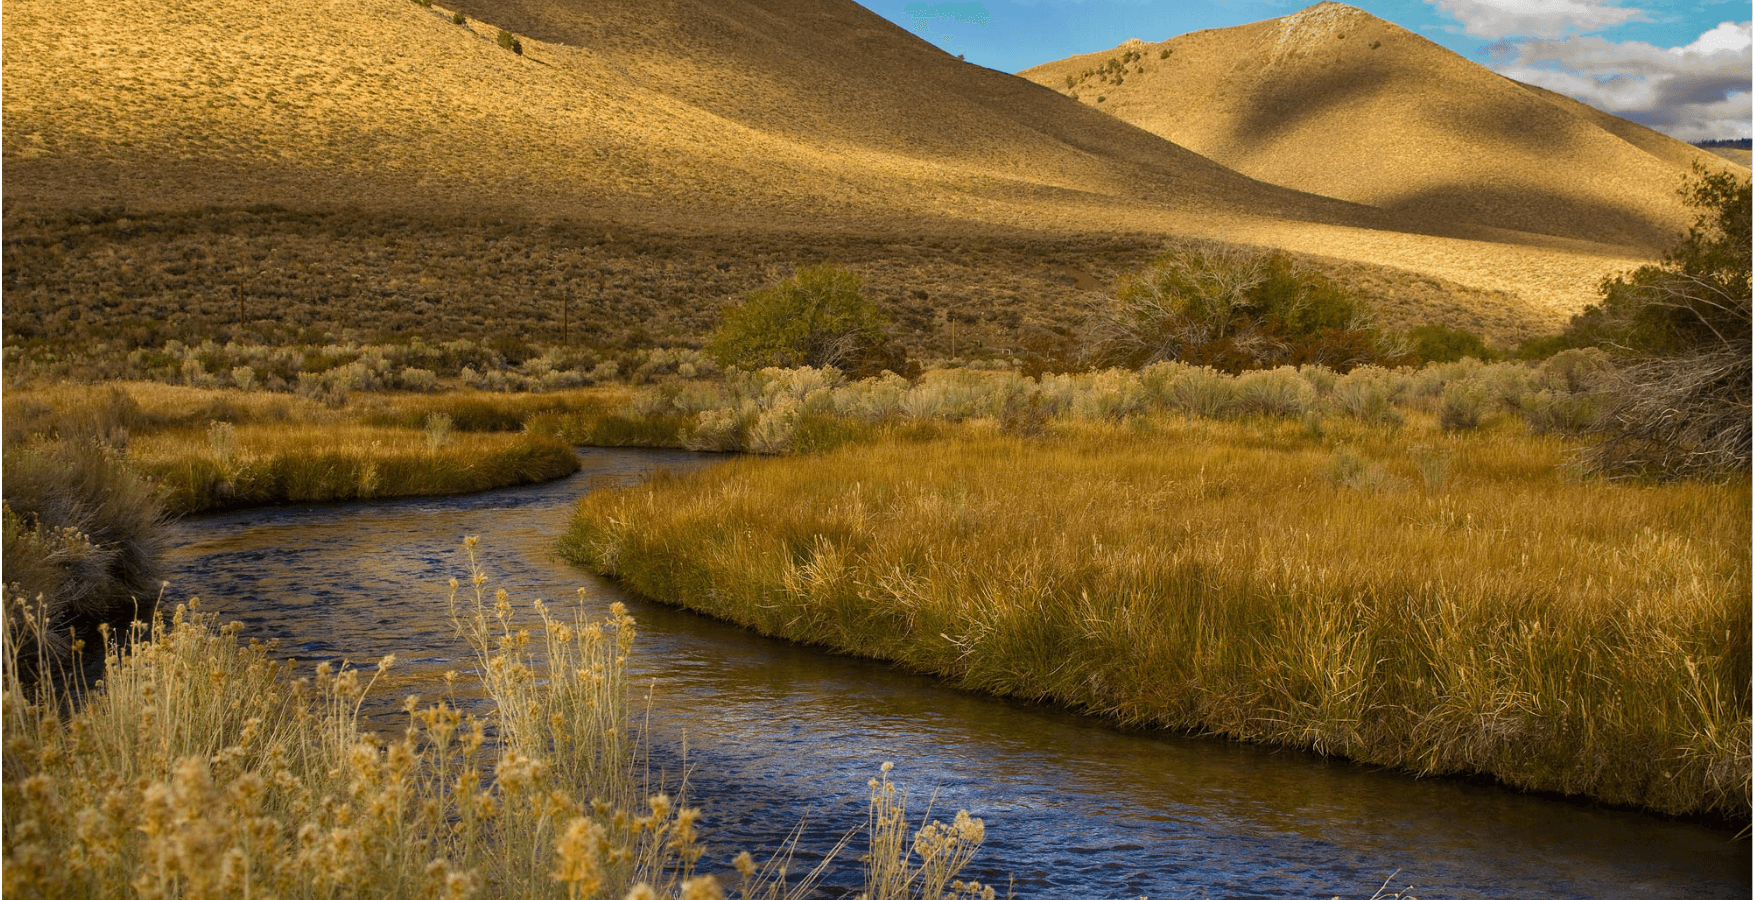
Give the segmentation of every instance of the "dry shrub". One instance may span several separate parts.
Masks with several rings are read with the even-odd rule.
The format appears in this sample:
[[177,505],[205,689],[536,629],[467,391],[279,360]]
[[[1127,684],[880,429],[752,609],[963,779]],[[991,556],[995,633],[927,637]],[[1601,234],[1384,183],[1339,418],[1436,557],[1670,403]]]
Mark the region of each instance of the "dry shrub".
[[1589,470],[1609,476],[1647,475],[1668,478],[1716,477],[1747,470],[1751,459],[1751,353],[1746,345],[1684,356],[1649,358],[1623,366],[1613,377],[1603,394],[1606,409],[1585,432],[1593,439],[1582,457]]
[[27,665],[25,679],[62,672],[71,664],[74,645],[82,640],[96,647],[100,625],[120,626],[152,612],[158,598],[165,540],[163,507],[149,485],[125,467],[117,450],[92,441],[74,441],[43,450],[16,450],[5,453],[4,568],[10,602],[5,610],[5,628]]

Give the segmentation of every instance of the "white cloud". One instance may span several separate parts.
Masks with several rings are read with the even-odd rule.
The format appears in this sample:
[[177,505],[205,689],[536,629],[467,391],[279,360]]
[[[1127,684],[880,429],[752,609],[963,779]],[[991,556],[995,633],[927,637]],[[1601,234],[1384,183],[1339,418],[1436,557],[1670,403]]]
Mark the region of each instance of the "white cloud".
[[1493,39],[1521,36],[1551,39],[1597,31],[1634,21],[1650,21],[1644,10],[1625,8],[1603,0],[1426,0],[1459,21],[1467,34]]
[[1680,55],[1692,54],[1707,55],[1726,51],[1747,53],[1751,47],[1751,25],[1746,22],[1740,25],[1730,22],[1724,22],[1706,33],[1687,47],[1673,48],[1671,52]]
[[1749,137],[1751,130],[1751,23],[1724,22],[1684,47],[1663,48],[1639,41],[1613,42],[1597,37],[1506,42],[1495,49],[1511,57],[1507,64],[1495,67],[1502,75],[1568,95],[1604,110],[1686,140]]

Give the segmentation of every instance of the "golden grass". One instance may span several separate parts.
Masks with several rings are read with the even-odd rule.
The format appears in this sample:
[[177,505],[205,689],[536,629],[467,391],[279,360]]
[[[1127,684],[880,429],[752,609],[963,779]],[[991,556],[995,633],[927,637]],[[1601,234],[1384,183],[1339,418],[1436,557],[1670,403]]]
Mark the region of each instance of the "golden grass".
[[464,493],[555,479],[577,470],[577,458],[565,441],[523,434],[431,432],[353,425],[246,425],[238,427],[217,423],[204,431],[161,432],[131,441],[129,461],[161,486],[170,512],[185,513],[227,507]]
[[[47,441],[95,440],[122,448],[125,462],[154,482],[170,513],[179,514],[239,506],[464,493],[558,478],[577,470],[577,457],[557,428],[522,429],[523,421],[544,412],[576,411],[583,417],[571,430],[585,433],[607,405],[625,397],[626,389],[584,390],[505,401],[502,408],[477,393],[362,397],[338,409],[305,397],[136,382],[95,384],[54,384],[9,392],[8,439],[26,447]],[[453,428],[452,414],[489,417],[485,432]],[[375,417],[387,424],[365,424]]]
[[1578,481],[1564,473],[1564,446],[1509,424],[1447,435],[1416,415],[1400,432],[1332,419],[1316,431],[1294,422],[1137,418],[1123,424],[1056,425],[1053,436],[1035,442],[1004,437],[979,421],[938,437],[900,430],[893,439],[802,461],[744,459],[700,473],[586,497],[563,544],[568,558],[620,578],[639,592],[789,638],[899,662],[976,690],[1057,702],[1126,722],[1299,747],[1424,774],[1487,773],[1511,785],[1660,810],[1745,819],[1749,811],[1750,505],[1748,482],[1651,486]]
[[[357,710],[393,656],[369,670],[323,665],[300,679],[259,644],[238,645],[238,626],[217,627],[210,616],[182,607],[122,649],[109,645],[104,680],[78,697],[33,695],[17,677],[19,660],[7,655],[4,687],[5,891],[15,897],[470,897],[789,900],[806,896],[822,872],[786,873],[787,847],[761,866],[747,853],[707,860],[695,806],[654,786],[637,762],[642,739],[625,677],[635,641],[634,622],[618,604],[599,622],[563,605],[515,611],[505,590],[491,592],[472,556],[468,586],[452,582],[453,623],[472,643],[491,705],[481,716],[464,712],[452,697],[407,699],[408,725],[400,736],[363,731]],[[872,785],[871,869],[904,877],[873,882],[872,899],[938,898],[983,839],[982,823],[961,813],[950,830],[931,822],[906,840],[905,800],[890,780],[888,762]],[[957,898],[993,900],[992,890],[957,883]]]

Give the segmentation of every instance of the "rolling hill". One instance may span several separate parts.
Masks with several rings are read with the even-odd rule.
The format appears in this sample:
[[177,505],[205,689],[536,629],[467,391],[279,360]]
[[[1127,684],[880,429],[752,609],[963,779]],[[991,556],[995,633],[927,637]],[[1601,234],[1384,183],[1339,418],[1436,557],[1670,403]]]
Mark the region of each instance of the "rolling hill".
[[1290,16],[1237,27],[1196,32],[1161,43],[1130,42],[1107,52],[1065,59],[1025,71],[1022,75],[1263,181],[1374,206],[1537,233],[1653,249],[1662,248],[1693,219],[1676,197],[1676,187],[1693,165],[1724,166],[1716,156],[1569,98],[1504,78],[1396,25],[1344,4],[1325,1]]
[[[700,237],[700,270],[728,235],[787,235],[806,257],[829,235],[879,245],[936,242],[966,257],[988,242],[1024,235],[1032,245],[1115,235],[1135,241],[1204,237],[1280,248],[1369,268],[1379,283],[1419,282],[1427,297],[1468,297],[1454,304],[1420,300],[1396,319],[1453,321],[1508,338],[1555,325],[1590,299],[1602,274],[1636,264],[1647,251],[1615,235],[1521,231],[1434,216],[1423,203],[1366,205],[1269,184],[1021,78],[960,62],[848,0],[460,0],[461,10],[395,0],[292,0],[268,6],[236,0],[13,0],[5,29],[4,194],[8,218],[121,205],[132,214],[273,204],[290,208],[612,225]],[[497,45],[501,28],[519,36],[521,55]],[[1065,304],[1069,291],[1043,287],[1041,303]],[[618,258],[610,267],[672,264]],[[371,296],[396,296],[390,283]]]
[[[7,180],[26,197],[109,193],[177,200],[257,200],[312,191],[330,199],[369,204],[417,203],[660,219],[732,217],[740,226],[762,212],[856,221],[927,216],[1010,221],[1023,209],[1094,197],[1139,198],[1178,208],[1227,208],[1377,227],[1409,227],[1387,216],[1253,182],[1211,161],[1004,74],[961,63],[846,0],[784,4],[696,2],[485,2],[457,26],[447,11],[394,0],[339,4],[300,0],[268,8],[235,0],[117,3],[23,1],[9,9],[6,129]],[[521,56],[493,40],[502,26],[521,36]]]

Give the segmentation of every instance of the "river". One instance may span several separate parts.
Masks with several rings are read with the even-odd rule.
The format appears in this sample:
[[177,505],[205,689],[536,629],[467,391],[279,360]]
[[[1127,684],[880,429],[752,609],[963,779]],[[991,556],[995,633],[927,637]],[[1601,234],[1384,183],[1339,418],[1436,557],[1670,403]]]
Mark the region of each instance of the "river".
[[[698,615],[628,596],[615,585],[558,561],[552,549],[580,495],[600,486],[629,483],[655,469],[710,465],[712,456],[646,450],[584,450],[582,472],[563,481],[460,497],[259,509],[186,519],[177,525],[170,598],[201,597],[204,608],[245,624],[245,636],[280,640],[279,653],[309,664],[342,659],[366,665],[393,651],[399,660],[370,713],[375,723],[398,731],[401,699],[409,693],[436,695],[439,676],[473,662],[445,616],[446,580],[465,573],[462,539],[477,534],[491,587],[505,587],[516,602],[572,600],[581,586],[594,614],[618,599],[628,604],[640,627],[635,682],[649,704],[653,766],[673,775],[685,768],[713,860],[776,847],[795,824],[806,822],[798,859],[806,864],[865,819],[866,782],[889,760],[916,818],[934,795],[938,819],[963,808],[986,821],[988,839],[967,874],[1030,898],[1367,898],[1384,882],[1420,898],[1748,898],[1751,894],[1750,842],[1723,830],[1446,779],[1418,779],[1318,757],[1215,740],[1123,731],[1051,708],[973,695],[885,665],[768,639]],[[849,894],[860,880],[859,838],[833,868],[824,896]]]

